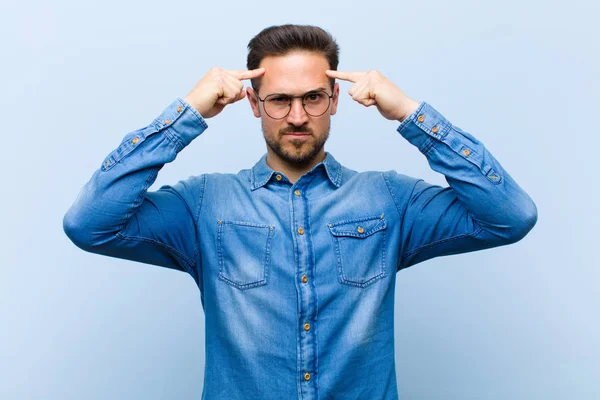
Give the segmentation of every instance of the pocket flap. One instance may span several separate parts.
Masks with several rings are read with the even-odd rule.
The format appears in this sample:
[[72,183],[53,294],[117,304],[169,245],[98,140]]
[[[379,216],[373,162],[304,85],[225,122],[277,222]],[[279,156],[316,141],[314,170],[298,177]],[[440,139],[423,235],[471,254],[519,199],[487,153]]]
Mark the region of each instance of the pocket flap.
[[334,236],[347,236],[361,238],[367,237],[376,232],[386,229],[387,223],[382,213],[381,215],[373,217],[358,218],[331,223],[328,224],[329,229]]

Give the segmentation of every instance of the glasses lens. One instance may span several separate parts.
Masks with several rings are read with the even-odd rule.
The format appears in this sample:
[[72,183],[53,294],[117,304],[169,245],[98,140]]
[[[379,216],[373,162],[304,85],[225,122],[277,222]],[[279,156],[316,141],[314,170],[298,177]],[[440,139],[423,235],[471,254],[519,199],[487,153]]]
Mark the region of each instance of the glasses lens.
[[282,95],[278,94],[274,94],[266,97],[264,101],[264,107],[266,112],[271,118],[278,119],[283,118],[289,113],[290,107],[290,101],[289,97]]
[[[280,94],[273,94],[267,96],[264,101],[264,107],[267,114],[272,118],[277,119],[281,119],[287,116],[291,108],[291,98],[288,96]],[[308,92],[303,98],[303,106],[308,115],[315,116],[319,116],[324,114],[329,107],[330,101],[329,95],[323,91]]]
[[317,92],[311,92],[306,94],[303,99],[304,107],[307,113],[312,116],[319,116],[325,113],[329,106],[329,102],[330,98],[325,92],[319,91]]

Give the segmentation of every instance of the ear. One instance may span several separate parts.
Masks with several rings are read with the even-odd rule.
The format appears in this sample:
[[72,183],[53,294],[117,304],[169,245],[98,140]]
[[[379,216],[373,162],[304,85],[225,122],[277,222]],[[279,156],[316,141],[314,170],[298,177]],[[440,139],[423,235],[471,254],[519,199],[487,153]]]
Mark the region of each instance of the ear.
[[334,115],[337,111],[337,103],[340,97],[340,86],[337,82],[333,84],[333,96],[331,99],[331,110],[330,115]]
[[339,84],[336,82],[334,85],[333,96],[331,100],[332,100],[330,115],[334,115],[337,111],[337,107],[339,98]]
[[253,113],[255,117],[259,118],[261,117],[259,105],[259,102],[253,89],[247,86],[246,91],[246,97],[247,97],[252,109]]

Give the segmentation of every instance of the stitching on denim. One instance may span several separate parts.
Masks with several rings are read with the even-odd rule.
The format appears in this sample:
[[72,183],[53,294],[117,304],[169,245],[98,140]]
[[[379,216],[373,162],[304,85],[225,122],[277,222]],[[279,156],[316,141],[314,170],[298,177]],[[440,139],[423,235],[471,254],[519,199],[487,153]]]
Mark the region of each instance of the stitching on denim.
[[[200,179],[201,179],[200,192],[198,202],[197,209],[195,213],[194,220],[196,235],[196,242],[194,250],[195,262],[200,258],[200,238],[199,221],[201,209],[203,202],[205,191],[206,179],[206,174],[201,174]],[[200,272],[200,267],[199,263],[196,267],[196,273],[199,274]]]
[[[110,170],[112,168],[136,149],[140,147],[143,142],[147,140],[147,138],[158,132],[154,125],[150,124],[149,126],[135,130],[126,135],[118,147],[108,154],[103,163],[102,162],[101,170],[106,171]],[[130,140],[134,137],[137,137],[142,140],[137,145],[133,145]],[[112,163],[106,167],[104,163],[107,160],[112,160]],[[145,132],[149,130],[149,134]]]
[[[365,238],[379,231],[383,230],[387,228],[387,220],[378,215],[377,217],[363,218],[356,220],[352,220],[345,222],[340,222],[332,223],[330,227],[328,224],[328,226],[333,236],[350,236],[360,238]],[[379,221],[376,225],[362,233],[358,233],[353,229],[344,230],[340,225],[352,224],[353,228],[357,222],[373,221],[374,220]]]
[[268,278],[270,271],[271,250],[272,238],[274,234],[274,227],[272,230],[269,226],[267,233],[268,231],[265,248],[265,254],[263,264],[264,279],[263,279],[265,284],[268,283]]
[[[193,217],[192,212],[187,203],[183,197],[177,190],[173,189],[172,193],[180,199],[180,200],[184,205],[189,214]],[[194,255],[196,255],[196,253],[199,253],[198,246],[198,241],[195,242],[197,243],[194,249]],[[195,220],[194,222],[194,229],[197,234],[197,224]],[[196,267],[196,263],[194,260],[193,266]]]
[[382,248],[382,259],[377,274],[362,282],[351,279],[344,274],[343,265],[344,263],[342,259],[341,246],[337,237],[330,235],[334,241],[334,246],[336,254],[338,277],[339,283],[360,288],[364,288],[378,280],[383,278],[388,275],[385,270],[385,248],[387,232],[385,230],[381,232],[383,241]]
[[[363,288],[368,286],[377,280],[387,276],[385,265],[385,248],[387,237],[387,220],[380,216],[366,216],[339,221],[328,226],[330,230],[330,236],[332,239],[336,258],[338,277],[338,283]],[[383,243],[382,248],[382,258],[378,273],[367,280],[363,282],[356,281],[351,279],[345,275],[343,267],[344,263],[342,257],[340,240],[338,236],[349,235],[356,238],[363,239],[381,230]],[[375,227],[357,237],[354,231],[338,231],[334,233],[334,227],[348,223],[352,223],[364,221],[377,220],[382,222],[377,224]]]
[[217,222],[218,227],[217,242],[217,246],[219,270],[218,278],[241,290],[261,286],[267,284],[267,270],[266,260],[270,261],[270,253],[267,257],[263,257],[263,261],[262,265],[264,278],[253,282],[243,283],[236,282],[228,278],[224,274],[223,269],[224,263],[222,247],[223,236],[222,229],[225,224],[236,225],[260,228],[267,228],[267,242],[264,252],[270,252],[270,246],[273,235],[273,229],[270,229],[271,225],[258,224],[254,223],[239,221],[228,221],[222,220],[221,223]]
[[140,237],[134,236],[128,236],[124,235],[120,232],[117,232],[116,236],[122,239],[127,240],[140,242],[144,242],[156,245],[165,249],[174,256],[183,261],[190,267],[194,267],[193,261],[173,247],[161,242],[151,238]]
[[370,215],[366,215],[349,219],[346,219],[334,222],[331,222],[331,227],[335,227],[349,223],[362,222],[362,221],[375,220],[380,220],[385,221],[385,219],[381,219],[381,214],[376,215],[372,214]]
[[205,191],[206,186],[207,178],[206,174],[201,174],[200,179],[201,177],[201,181],[200,190],[197,208],[195,215],[195,223],[197,224],[199,220],[201,209],[203,202]]
[[[341,165],[338,164],[340,163],[335,163],[333,161],[329,162],[324,162],[326,173],[331,182],[336,186],[339,187],[341,186],[340,180],[341,180],[342,169]],[[335,173],[333,176],[330,172],[330,168],[331,170],[332,168]]]
[[423,107],[424,109],[427,103],[423,101],[414,112],[413,111],[414,115],[411,119],[410,117],[409,119],[410,115],[401,122],[399,127],[397,128],[397,132],[401,134],[401,132],[410,122],[414,122],[416,125],[418,121],[416,119],[421,112],[423,112]]
[[[451,124],[449,131],[445,136],[447,136],[451,131],[456,133],[459,137],[458,141],[461,148],[460,150],[457,150],[444,141],[443,143],[455,154],[459,155],[460,159],[464,159],[477,168],[481,174],[487,178],[487,180],[496,185],[502,182],[502,176],[499,174],[497,174],[499,178],[498,181],[493,181],[488,175],[489,172],[488,169],[493,169],[493,166],[486,164],[482,152],[481,154],[470,146],[460,140],[460,137],[463,136],[461,132],[456,129]],[[463,155],[462,152],[466,147],[471,153],[476,155],[475,159],[472,157]],[[479,159],[480,163],[475,161]]]
[[[381,174],[387,187],[394,204],[398,212],[399,219],[401,227],[403,224],[403,218],[404,212],[400,210],[397,199],[392,190],[386,174],[382,172]],[[398,270],[401,268],[402,254],[401,255],[402,247],[402,243],[400,243],[398,247],[398,264],[395,269]],[[417,179],[412,188],[411,194],[414,192],[416,185],[424,179]],[[396,171],[389,171],[390,174]],[[400,233],[400,239],[402,238],[401,231]]]
[[158,170],[152,169],[149,174],[145,181],[144,185],[138,194],[137,198],[135,199],[132,207],[126,213],[122,223],[118,226],[118,231],[121,231],[126,225],[129,221],[133,214],[133,210],[138,208],[141,204],[146,193],[152,182],[156,177],[158,173]]
[[[307,251],[309,252],[311,263],[311,269],[313,278],[312,283],[315,288],[312,292],[313,296],[312,306],[312,316],[314,321],[317,322],[318,316],[318,297],[316,287],[314,280],[317,275],[316,272],[316,260],[312,237],[312,225],[310,215],[310,206],[306,196],[304,200],[305,220],[309,235],[306,236],[307,244]],[[315,323],[313,328],[314,346],[315,356],[318,355],[317,338],[316,328],[314,328],[320,324]],[[312,373],[313,375],[318,376],[318,365],[317,363],[318,357],[315,357],[315,368]],[[308,187],[316,177],[316,173],[304,186]]]
[[[200,123],[207,130],[208,126],[201,115],[193,106],[184,104],[181,100],[177,99],[184,108],[184,111],[189,110]],[[180,116],[183,116],[184,112],[183,114],[182,112]]]
[[171,126],[167,127],[169,128],[166,128],[164,133],[166,137],[170,140],[170,142],[174,144],[177,152],[179,152],[184,148],[184,144],[183,143],[180,139],[177,134],[176,134],[171,130]]
[[428,137],[428,140],[423,144],[419,150],[421,151],[421,153],[427,156],[429,152],[433,149],[438,142],[438,141],[431,137]]
[[404,254],[401,258],[400,267],[403,263],[402,261],[406,258],[415,254],[427,248],[435,246],[446,242],[464,238],[473,237],[478,235],[484,228],[480,228],[470,233],[457,235],[447,238],[445,238],[432,242],[426,244],[414,249],[409,252]]
[[[255,182],[254,188],[260,187],[265,185],[269,180],[273,174],[274,172],[275,171],[271,171],[265,178],[263,181],[256,183]],[[254,178],[254,175],[253,176]]]

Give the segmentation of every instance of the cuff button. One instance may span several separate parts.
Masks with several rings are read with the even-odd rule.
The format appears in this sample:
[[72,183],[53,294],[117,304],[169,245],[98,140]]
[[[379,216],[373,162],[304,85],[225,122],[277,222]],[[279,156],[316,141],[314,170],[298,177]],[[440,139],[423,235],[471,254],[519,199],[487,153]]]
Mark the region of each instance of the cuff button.
[[435,126],[430,130],[434,133],[437,133],[439,130],[440,129],[436,126]]
[[183,108],[182,106],[178,106],[177,111],[179,113],[181,113]]
[[424,115],[419,115],[417,119],[418,119],[418,121],[422,123],[423,121],[424,123]]
[[131,143],[135,145],[136,144],[138,143],[139,139],[140,138],[136,137],[132,139]]

